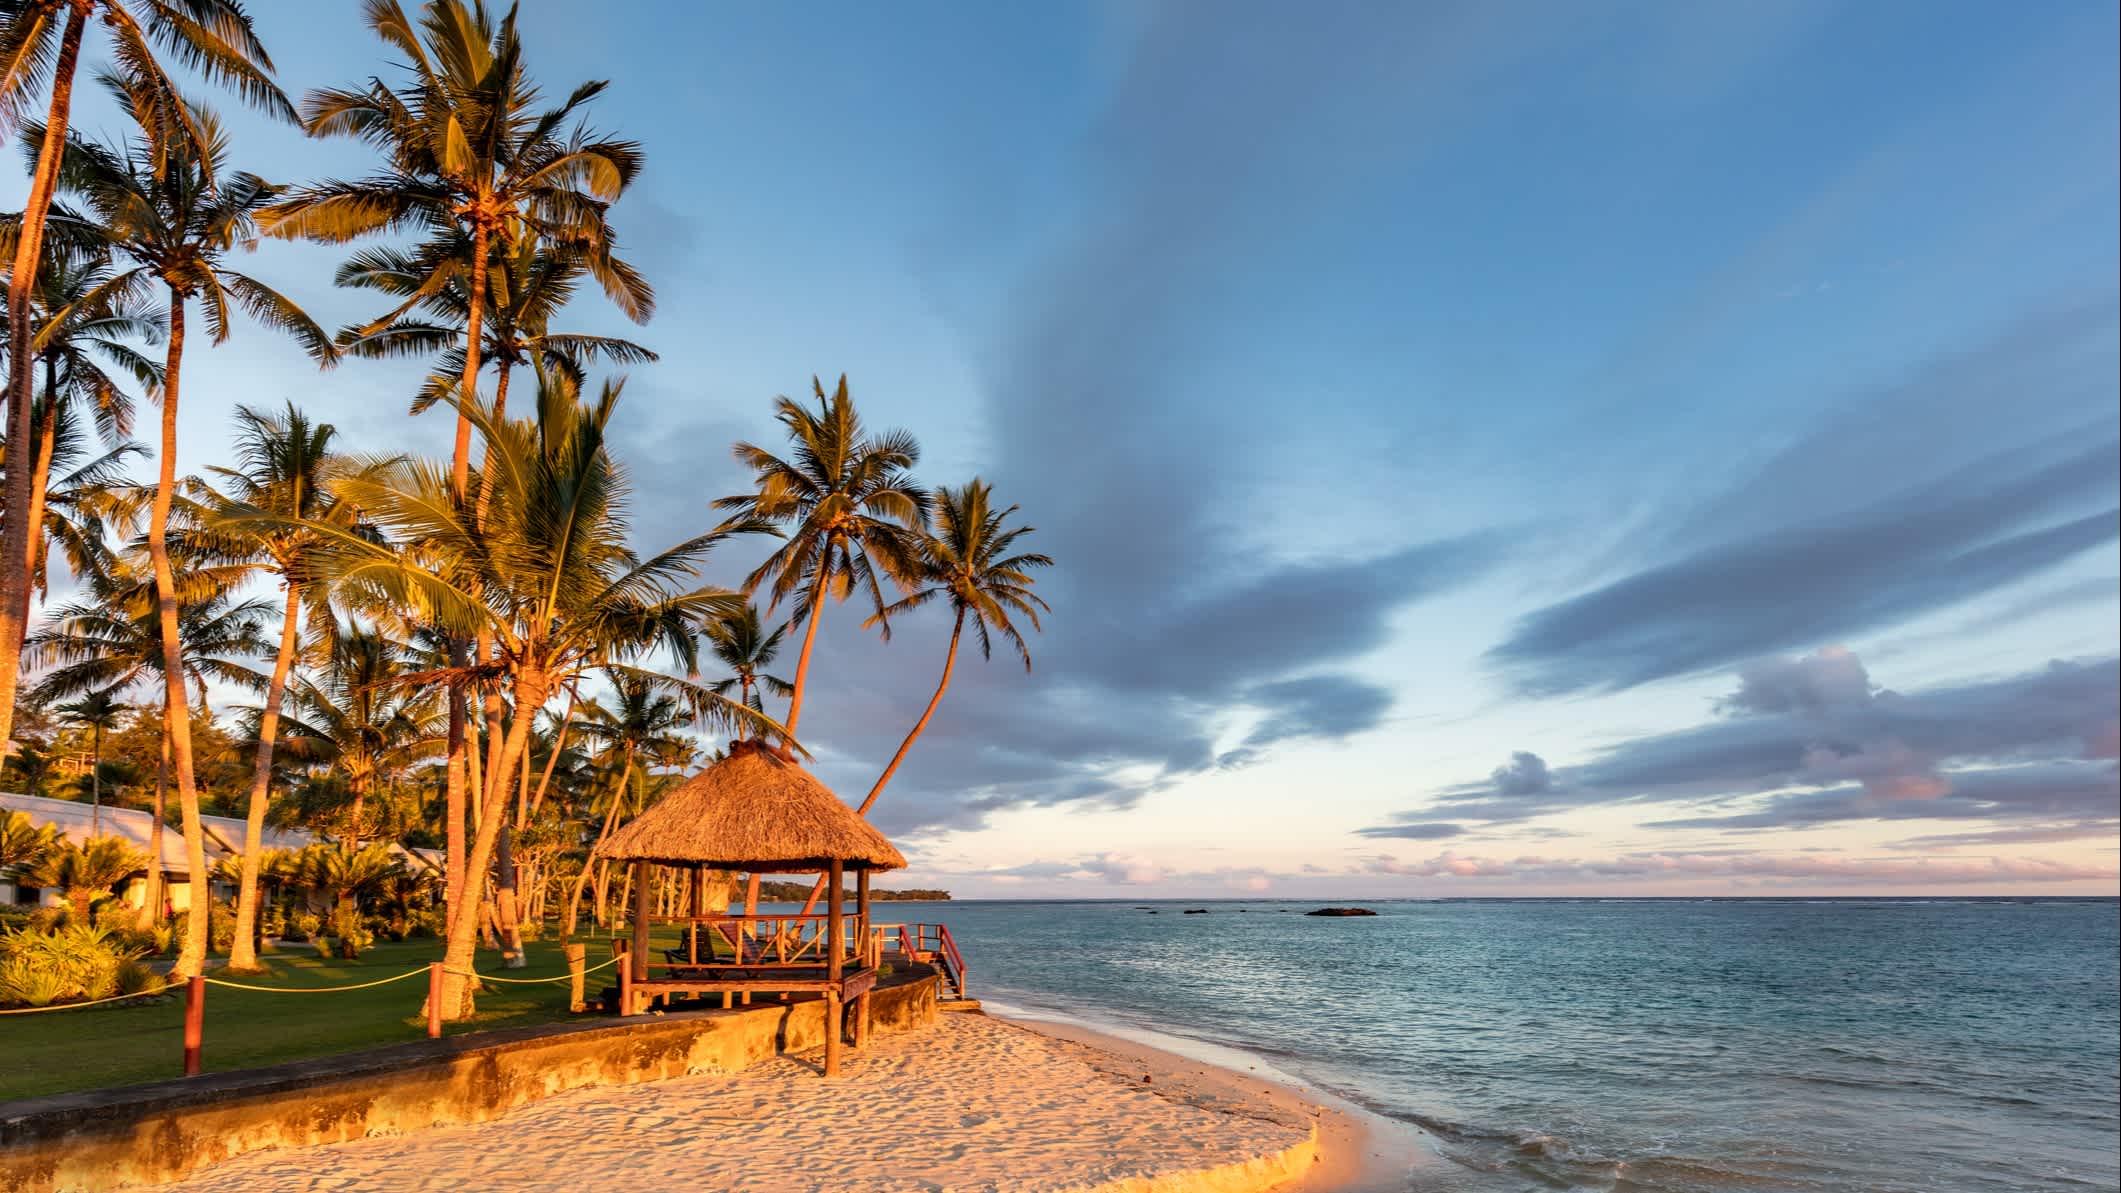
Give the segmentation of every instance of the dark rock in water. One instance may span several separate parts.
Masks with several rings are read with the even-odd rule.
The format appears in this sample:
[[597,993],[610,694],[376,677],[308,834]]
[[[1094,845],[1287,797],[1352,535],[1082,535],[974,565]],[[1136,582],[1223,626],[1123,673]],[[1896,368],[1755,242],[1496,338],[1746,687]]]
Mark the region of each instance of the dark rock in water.
[[1208,914],[1208,909],[1186,909],[1182,914],[1190,915],[1199,914]]
[[1361,917],[1374,916],[1378,913],[1366,908],[1352,907],[1329,907],[1306,912],[1305,915],[1319,917]]
[[1145,913],[1153,915],[1160,914],[1158,910],[1150,909]]

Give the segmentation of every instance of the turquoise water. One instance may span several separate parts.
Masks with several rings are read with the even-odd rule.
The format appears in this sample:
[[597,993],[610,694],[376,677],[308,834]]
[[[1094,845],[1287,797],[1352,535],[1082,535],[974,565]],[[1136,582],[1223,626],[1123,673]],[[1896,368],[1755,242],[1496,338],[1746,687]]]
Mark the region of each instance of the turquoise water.
[[1876,900],[1587,901],[1505,900],[1374,903],[1376,919],[1304,918],[1312,903],[963,903],[884,906],[880,919],[945,920],[965,951],[974,996],[1239,1047],[1331,1092],[1426,1129],[1445,1162],[1423,1168],[1423,1190],[2114,1190],[2121,1180],[2121,906],[2112,900]]

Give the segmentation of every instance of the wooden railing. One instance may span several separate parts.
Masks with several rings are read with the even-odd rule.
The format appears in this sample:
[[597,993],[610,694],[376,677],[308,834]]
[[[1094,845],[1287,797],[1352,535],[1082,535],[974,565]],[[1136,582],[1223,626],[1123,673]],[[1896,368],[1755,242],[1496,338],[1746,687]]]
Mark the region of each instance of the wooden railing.
[[886,945],[895,945],[896,951],[911,960],[939,962],[958,996],[963,998],[965,985],[965,965],[963,957],[947,926],[939,923],[890,923],[873,926],[871,946],[880,956]]
[[[683,960],[675,963],[691,966],[738,968],[814,968],[828,964],[829,914],[724,914],[723,915],[656,917],[654,923],[678,925],[686,929]],[[845,960],[857,962],[874,951],[870,942],[863,942],[857,917],[842,917],[838,953]]]

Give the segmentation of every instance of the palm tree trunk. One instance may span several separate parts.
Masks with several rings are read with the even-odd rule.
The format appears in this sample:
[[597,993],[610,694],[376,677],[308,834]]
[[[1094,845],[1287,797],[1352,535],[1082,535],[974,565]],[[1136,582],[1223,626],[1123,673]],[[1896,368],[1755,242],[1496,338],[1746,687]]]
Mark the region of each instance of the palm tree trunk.
[[[792,688],[790,708],[785,725],[787,738],[793,741],[797,730],[815,639],[822,614],[832,546],[828,543],[821,553],[817,579],[814,584],[809,605],[808,622]],[[750,910],[747,899],[747,915]]]
[[[957,611],[942,673],[937,687],[921,716],[903,740],[899,748],[857,810],[857,814],[865,817],[877,800],[915,742],[928,725],[950,683],[964,623],[965,611],[961,606]],[[821,877],[814,886],[802,910],[802,914],[809,914],[820,897],[826,881]]]
[[[442,1007],[445,1018],[458,1019],[474,1013],[473,987],[462,975],[471,972],[477,944],[477,915],[460,913],[451,922],[444,960],[445,972]],[[501,829],[506,823],[506,783],[492,785],[466,865],[467,895],[466,912],[473,906],[486,868],[492,860]],[[514,684],[515,707],[532,711],[542,706],[549,694],[548,680],[541,673],[519,673]],[[502,758],[502,770],[512,769],[526,742],[532,717],[518,716],[508,730]],[[501,802],[491,800],[491,792],[499,792]]]
[[92,765],[92,835],[101,836],[100,807],[100,770],[103,727],[100,720],[93,728]]
[[576,710],[576,697],[570,690],[569,700],[534,796],[531,801],[525,822],[534,817],[544,802],[559,758],[564,748],[565,738]]
[[190,888],[186,938],[172,973],[187,978],[204,972],[211,898],[193,755],[188,697],[186,693],[174,576],[167,549],[167,528],[176,478],[177,423],[182,356],[185,335],[184,294],[172,286],[168,319],[168,340],[162,402],[160,466],[149,526],[149,548],[155,579],[171,748],[185,843]]
[[[465,825],[468,808],[467,789],[466,728],[469,712],[461,679],[450,682],[445,776],[448,823],[445,827],[446,856],[445,891],[450,938],[454,939],[458,913],[477,901],[464,898],[471,883],[465,848]],[[475,398],[480,359],[488,235],[488,226],[481,220],[475,220],[472,232],[474,258],[468,298],[466,360],[460,387],[460,401],[452,459],[452,489],[460,501],[468,492],[468,471],[472,424],[464,410]],[[450,650],[452,666],[461,666],[465,661],[462,641],[454,641]]]
[[33,467],[27,522],[30,529],[26,545],[24,567],[29,579],[22,592],[19,610],[23,626],[27,626],[34,592],[37,586],[39,560],[45,543],[42,529],[47,500],[50,469],[55,448],[56,426],[58,419],[56,369],[54,359],[47,357],[46,412],[37,435],[37,452]]
[[365,813],[365,799],[370,781],[364,778],[352,783],[353,800],[349,813],[346,843],[348,849],[357,851],[360,847]]
[[[32,390],[36,360],[31,347],[31,293],[36,280],[47,219],[68,134],[71,95],[89,8],[73,5],[56,56],[45,134],[22,212],[14,261],[8,284],[8,357],[11,366],[7,394],[7,442],[26,445],[31,442]],[[26,571],[0,567],[0,743],[10,739],[19,673],[20,652],[27,625],[27,595],[31,579]],[[35,528],[24,517],[9,517],[0,523],[0,559],[23,559]],[[31,469],[10,466],[0,491],[0,509],[19,512],[29,508]]]
[[[612,831],[623,800],[625,783],[631,772],[634,754],[633,745],[625,746],[624,764],[618,784],[614,788],[612,800],[596,841],[586,857],[581,871],[577,877],[563,918],[563,936],[571,938],[578,922],[579,905],[591,873],[596,852]],[[601,911],[604,891],[600,885],[598,899],[598,923],[602,922]]]
[[156,781],[153,815],[149,835],[149,879],[138,925],[143,930],[161,922],[165,883],[163,873],[163,838],[170,753],[167,710],[165,706]]
[[259,724],[259,737],[247,807],[244,852],[241,864],[233,943],[228,968],[240,971],[255,971],[258,967],[254,938],[259,906],[259,870],[263,823],[268,806],[272,765],[280,708],[299,637],[300,588],[289,580],[281,636]]

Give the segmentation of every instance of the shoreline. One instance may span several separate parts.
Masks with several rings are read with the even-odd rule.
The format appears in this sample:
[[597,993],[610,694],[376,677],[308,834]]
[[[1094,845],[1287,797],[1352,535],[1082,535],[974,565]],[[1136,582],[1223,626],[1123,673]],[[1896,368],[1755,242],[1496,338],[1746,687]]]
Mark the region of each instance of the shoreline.
[[1194,1081],[1230,1087],[1315,1119],[1318,1150],[1312,1166],[1293,1180],[1269,1186],[1270,1193],[1406,1193],[1415,1187],[1421,1169],[1440,1163],[1419,1127],[1382,1116],[1274,1066],[1271,1062],[1234,1046],[985,999],[982,1013],[1050,1037]]

